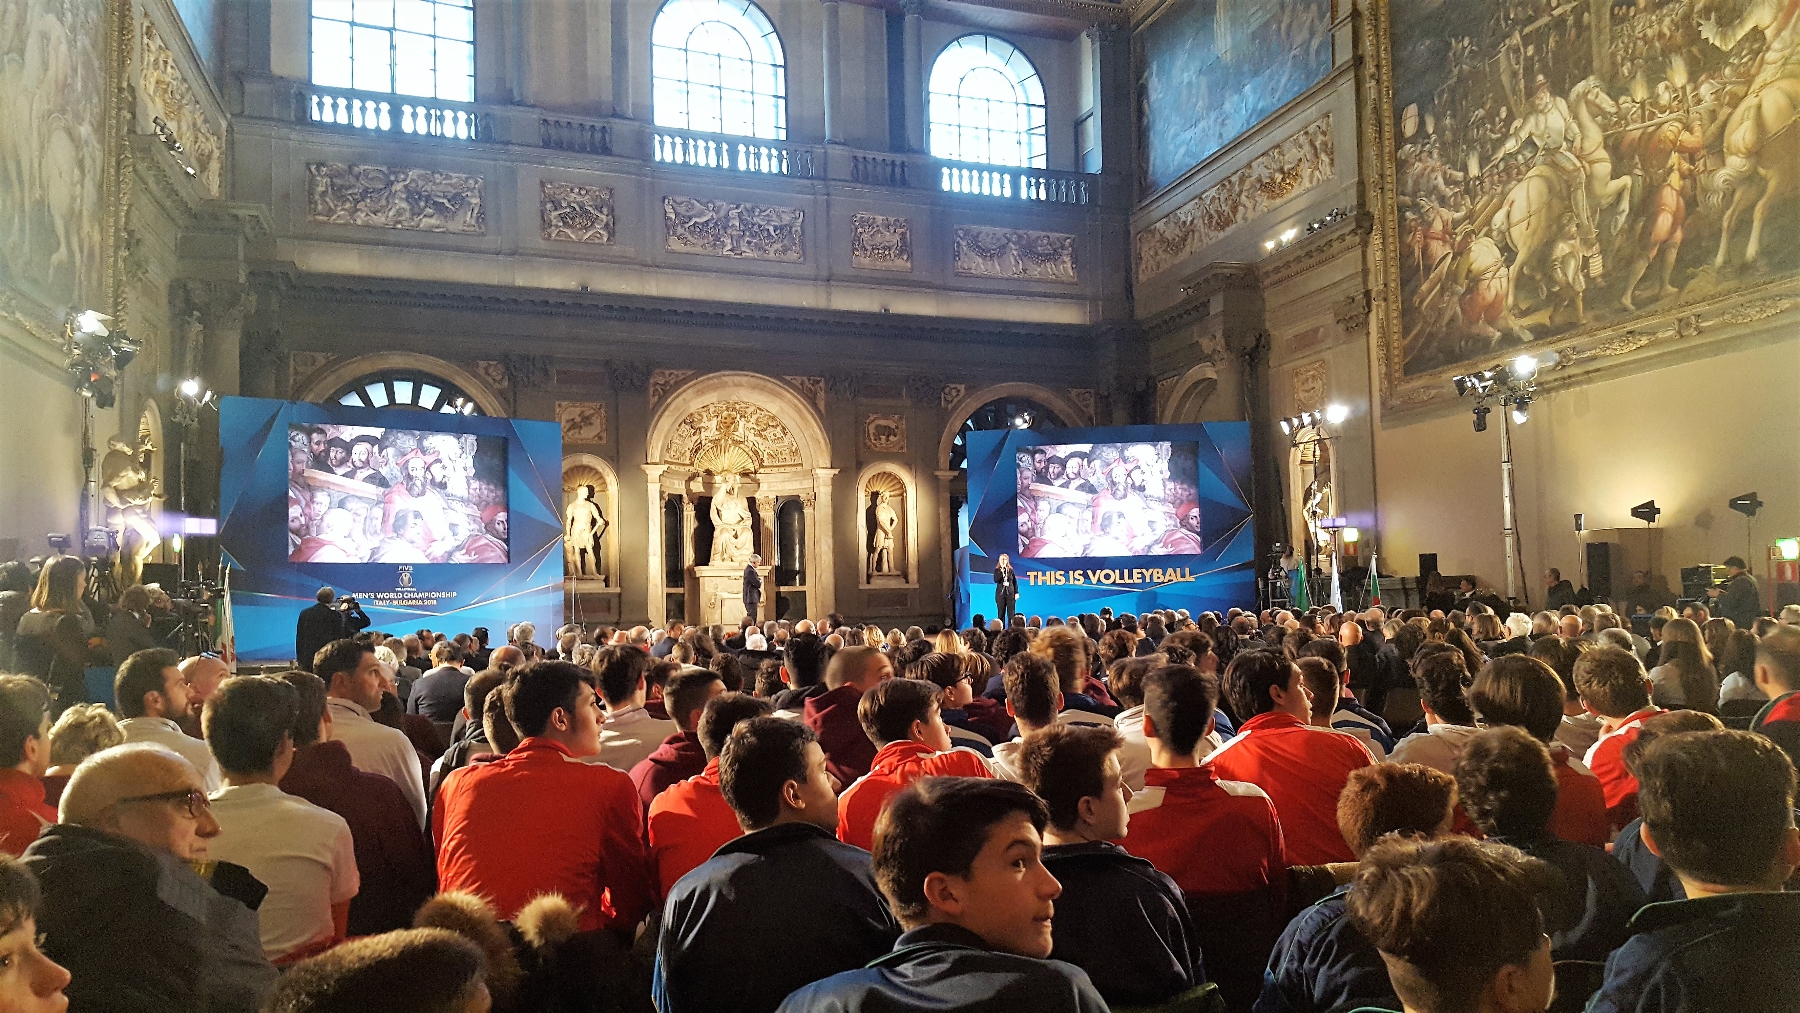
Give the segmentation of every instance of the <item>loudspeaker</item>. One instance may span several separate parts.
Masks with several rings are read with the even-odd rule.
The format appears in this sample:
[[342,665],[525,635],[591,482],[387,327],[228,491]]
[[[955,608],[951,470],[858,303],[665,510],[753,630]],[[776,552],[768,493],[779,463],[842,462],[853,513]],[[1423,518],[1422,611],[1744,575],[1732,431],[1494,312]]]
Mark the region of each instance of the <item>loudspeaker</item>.
[[1587,586],[1597,602],[1609,602],[1614,598],[1613,575],[1617,546],[1609,542],[1589,542],[1585,544],[1586,556]]
[[1438,553],[1419,553],[1419,576],[1422,580],[1433,573],[1437,572],[1438,566]]
[[159,563],[144,563],[139,582],[146,585],[155,583],[172,596],[178,595],[178,586],[180,582],[180,569],[177,564]]

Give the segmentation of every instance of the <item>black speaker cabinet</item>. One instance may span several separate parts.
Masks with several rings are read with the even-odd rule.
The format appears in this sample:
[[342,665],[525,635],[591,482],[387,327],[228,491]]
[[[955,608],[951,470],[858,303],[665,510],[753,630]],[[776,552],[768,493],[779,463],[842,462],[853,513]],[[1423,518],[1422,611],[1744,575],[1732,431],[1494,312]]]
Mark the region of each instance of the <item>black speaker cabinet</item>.
[[1438,553],[1420,553],[1419,558],[1419,577],[1423,579],[1438,571]]
[[1586,548],[1587,585],[1596,602],[1611,602],[1615,596],[1614,579],[1614,568],[1620,556],[1617,545],[1610,542],[1587,542]]
[[140,582],[147,585],[155,583],[172,596],[177,596],[180,579],[179,565],[170,563],[145,563],[142,568]]

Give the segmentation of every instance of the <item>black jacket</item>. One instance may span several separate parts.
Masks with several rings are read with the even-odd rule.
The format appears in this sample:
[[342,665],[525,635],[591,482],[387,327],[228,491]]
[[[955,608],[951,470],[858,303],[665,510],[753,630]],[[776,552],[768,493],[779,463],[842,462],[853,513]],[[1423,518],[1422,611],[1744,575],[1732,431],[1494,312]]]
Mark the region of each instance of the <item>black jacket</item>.
[[1714,603],[1714,611],[1725,618],[1731,619],[1738,628],[1748,629],[1763,613],[1759,591],[1755,578],[1745,571],[1730,579]]
[[296,626],[296,665],[310,672],[317,651],[333,641],[349,637],[371,624],[358,605],[342,612],[333,605],[318,603],[303,610],[299,615]]
[[[255,911],[217,891],[172,853],[151,849],[125,838],[73,824],[50,825],[22,856],[44,891],[36,925],[45,938],[44,953],[71,972],[70,1007],[83,1013],[255,1013],[278,976],[263,954]],[[230,874],[257,886],[242,869],[218,862],[215,880]]]
[[794,992],[778,1007],[784,1013],[886,1013],[903,1010],[927,1009],[941,1013],[1108,1013],[1108,1006],[1083,970],[1060,960],[1040,960],[986,949],[984,941],[970,930],[951,924],[931,924],[908,931],[897,940],[893,951],[871,962],[867,968],[843,972]]
[[775,710],[786,710],[799,711],[803,710],[806,700],[826,694],[827,689],[821,681],[809,687],[791,688],[783,690],[771,698],[771,703]]
[[1571,581],[1563,579],[1547,588],[1544,609],[1548,611],[1555,612],[1566,605],[1576,604],[1576,593]]
[[993,572],[996,602],[1011,602],[1016,600],[1018,592],[1016,573],[1012,567],[1008,566],[1004,569],[997,567]]
[[1155,1005],[1206,982],[1200,950],[1182,892],[1170,877],[1108,841],[1045,847],[1041,859],[1064,889],[1055,902],[1053,959],[1064,960],[1087,971],[1094,985],[1110,1005]]
[[1269,960],[1262,991],[1253,1008],[1255,1013],[1313,1013],[1369,1007],[1397,1010],[1402,1008],[1378,950],[1353,927],[1347,913],[1347,885],[1302,911],[1286,927]]
[[791,991],[839,972],[858,968],[887,952],[901,931],[876,885],[868,852],[837,840],[830,831],[810,824],[788,823],[753,832],[723,845],[710,860],[683,876],[671,890],[664,907],[657,947],[654,993],[660,1013],[770,1013]]
[[1629,938],[1628,924],[1647,899],[1629,869],[1602,849],[1565,840],[1546,834],[1534,839],[1494,838],[1550,865],[1560,874],[1562,887],[1541,900],[1547,931],[1552,937],[1552,953],[1554,960],[1602,961]]
[[1587,1008],[1589,1013],[1689,1013],[1775,1013],[1793,1010],[1800,991],[1800,893],[1740,893],[1646,905],[1631,922],[1632,937],[1607,960],[1604,986]]
[[754,565],[747,565],[743,577],[742,601],[747,607],[760,604],[762,598],[763,582]]

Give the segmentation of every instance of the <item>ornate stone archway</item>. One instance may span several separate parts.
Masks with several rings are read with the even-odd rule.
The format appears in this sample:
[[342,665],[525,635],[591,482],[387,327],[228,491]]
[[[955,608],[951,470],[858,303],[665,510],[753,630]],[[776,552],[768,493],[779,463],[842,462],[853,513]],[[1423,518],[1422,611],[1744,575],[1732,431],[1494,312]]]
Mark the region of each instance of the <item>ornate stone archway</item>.
[[448,361],[422,354],[407,352],[383,352],[332,362],[303,380],[303,384],[294,394],[295,400],[316,402],[325,400],[344,385],[363,376],[392,370],[415,370],[436,375],[454,384],[474,400],[484,414],[493,417],[505,417],[509,415],[504,401],[489,384],[473,373]]
[[1160,407],[1157,417],[1158,424],[1190,423],[1199,421],[1201,411],[1218,389],[1219,379],[1217,370],[1212,363],[1202,363],[1190,369],[1176,380],[1165,401]]

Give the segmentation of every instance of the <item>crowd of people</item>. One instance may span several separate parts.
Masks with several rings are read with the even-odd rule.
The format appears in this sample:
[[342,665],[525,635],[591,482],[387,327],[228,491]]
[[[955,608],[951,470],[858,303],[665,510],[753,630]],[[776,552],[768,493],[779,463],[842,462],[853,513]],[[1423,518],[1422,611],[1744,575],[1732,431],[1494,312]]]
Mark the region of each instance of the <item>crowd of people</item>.
[[[45,669],[0,675],[0,851],[0,1011],[604,1011],[1171,1010],[1295,1013],[1366,1008],[1416,1012],[1793,1010],[1800,984],[1800,902],[1783,892],[1800,865],[1794,761],[1800,753],[1800,609],[1741,628],[1694,605],[1637,633],[1604,605],[1505,616],[1474,602],[1467,611],[1086,614],[885,630],[838,617],[715,628],[533,628],[392,636],[345,626],[288,672],[233,675],[220,660],[151,646],[120,659],[109,700],[70,702]],[[54,563],[34,593],[52,601]]]

